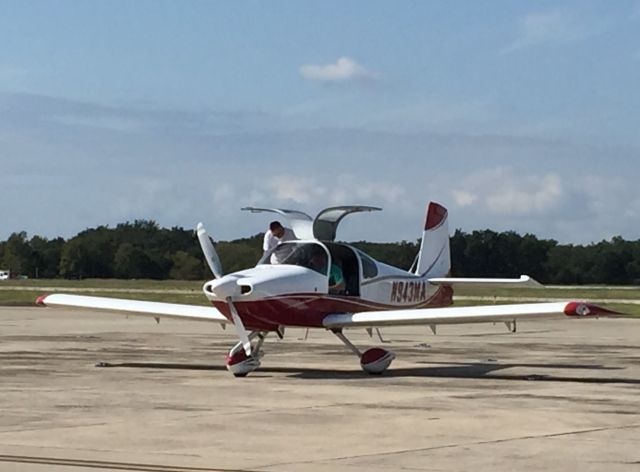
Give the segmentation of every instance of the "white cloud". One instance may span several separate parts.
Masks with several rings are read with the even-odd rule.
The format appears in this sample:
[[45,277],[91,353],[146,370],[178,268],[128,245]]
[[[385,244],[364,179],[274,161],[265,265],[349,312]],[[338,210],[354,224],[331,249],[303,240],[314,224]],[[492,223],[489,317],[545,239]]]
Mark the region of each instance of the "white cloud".
[[547,174],[541,178],[537,177],[519,182],[510,182],[505,185],[494,193],[487,196],[486,201],[488,208],[496,213],[505,214],[527,215],[530,214],[542,214],[556,207],[563,194],[560,177],[556,174]]
[[454,200],[459,207],[467,207],[475,204],[483,207],[491,213],[507,216],[518,216],[539,215],[549,212],[558,206],[564,195],[560,177],[555,173],[549,173],[542,175],[519,176],[511,168],[498,167],[493,169],[470,174],[463,180],[465,190],[454,189],[452,193]]
[[575,13],[562,9],[530,13],[521,18],[519,22],[518,34],[515,40],[501,52],[508,53],[527,47],[552,42],[569,42],[582,39],[588,35],[587,28],[581,18]]
[[474,203],[478,199],[477,195],[475,195],[469,192],[461,190],[453,190],[452,193],[455,203],[460,207],[464,207],[469,206]]
[[378,75],[370,71],[349,57],[340,57],[335,63],[322,65],[314,64],[309,64],[303,65],[299,68],[299,72],[302,77],[308,80],[327,82],[343,82],[361,79],[374,79]]
[[337,205],[352,204],[377,205],[396,205],[407,200],[407,194],[406,187],[395,182],[385,181],[386,182],[373,181],[363,176],[356,176],[349,174],[339,175],[336,180],[334,188],[329,196],[331,204]]
[[268,179],[265,184],[266,190],[271,199],[280,202],[300,204],[304,205],[309,204],[318,199],[323,200],[327,192],[326,188],[314,179],[309,177],[289,175],[273,176]]
[[262,184],[264,191],[258,191],[258,196],[265,197],[278,204],[296,204],[305,206],[317,211],[321,206],[355,204],[397,204],[406,198],[406,187],[395,183],[373,181],[347,174],[329,177],[325,176],[315,178],[297,175],[284,175],[271,177]]

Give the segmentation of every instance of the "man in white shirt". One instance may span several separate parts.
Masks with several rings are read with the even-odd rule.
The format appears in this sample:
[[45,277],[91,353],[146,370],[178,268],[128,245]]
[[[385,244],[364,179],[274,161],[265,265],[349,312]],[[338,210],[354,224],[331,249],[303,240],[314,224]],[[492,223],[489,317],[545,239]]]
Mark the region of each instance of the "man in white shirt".
[[[272,221],[269,226],[269,230],[264,234],[263,249],[264,253],[268,252],[282,242],[287,241],[295,240],[297,239],[293,231],[289,228],[283,227],[279,221]],[[274,252],[270,259],[272,264],[276,264],[280,263],[276,254]]]

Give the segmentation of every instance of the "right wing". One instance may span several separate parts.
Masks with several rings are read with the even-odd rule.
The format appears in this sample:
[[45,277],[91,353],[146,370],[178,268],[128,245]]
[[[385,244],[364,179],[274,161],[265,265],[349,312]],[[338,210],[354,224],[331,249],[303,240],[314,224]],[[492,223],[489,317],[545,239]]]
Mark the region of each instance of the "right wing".
[[162,317],[216,322],[222,324],[230,323],[219,310],[213,307],[134,300],[102,297],[60,294],[52,294],[39,297],[36,302],[38,305],[57,308],[85,309],[124,315],[148,316],[158,319]]
[[619,314],[595,305],[580,302],[566,301],[568,302],[537,303],[502,305],[416,309],[405,309],[328,315],[323,321],[324,328],[333,329],[356,327],[372,327],[418,325],[460,324],[505,321],[532,318],[569,316],[570,317],[580,317]]

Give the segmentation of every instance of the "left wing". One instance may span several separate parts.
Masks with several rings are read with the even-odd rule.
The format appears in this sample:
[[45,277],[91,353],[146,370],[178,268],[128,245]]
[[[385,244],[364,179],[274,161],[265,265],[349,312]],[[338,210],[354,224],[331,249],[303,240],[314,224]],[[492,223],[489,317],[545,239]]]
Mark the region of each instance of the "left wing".
[[574,317],[581,317],[605,315],[617,313],[595,305],[581,302],[568,301],[566,302],[539,303],[500,305],[494,305],[467,307],[455,307],[362,312],[353,314],[333,314],[324,318],[323,325],[328,329],[333,329],[353,327],[376,327],[385,326],[418,325],[456,324],[507,321],[530,318],[569,316]]
[[206,321],[210,321],[225,324],[229,322],[220,311],[213,307],[145,301],[76,295],[54,294],[39,297],[36,302],[38,305],[57,308],[86,309],[125,315],[135,315],[152,317],[157,319],[163,317]]

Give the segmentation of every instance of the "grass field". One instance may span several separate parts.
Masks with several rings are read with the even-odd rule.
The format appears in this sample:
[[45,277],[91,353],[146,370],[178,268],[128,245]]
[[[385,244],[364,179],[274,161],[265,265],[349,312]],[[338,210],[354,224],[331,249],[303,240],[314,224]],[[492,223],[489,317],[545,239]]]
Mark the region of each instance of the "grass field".
[[[59,292],[166,302],[205,305],[209,304],[201,291],[204,281],[186,281],[168,280],[164,281],[146,280],[96,279],[75,280],[53,279],[33,279],[29,280],[13,280],[0,282],[0,306],[26,306],[33,305],[37,297],[44,293]],[[593,302],[623,313],[640,315],[640,287],[609,287],[605,286],[583,287],[570,287],[555,286],[538,289],[501,289],[490,291],[474,288],[457,289],[455,296],[455,305],[461,306],[561,300],[581,300]]]

